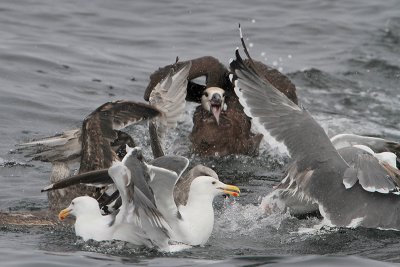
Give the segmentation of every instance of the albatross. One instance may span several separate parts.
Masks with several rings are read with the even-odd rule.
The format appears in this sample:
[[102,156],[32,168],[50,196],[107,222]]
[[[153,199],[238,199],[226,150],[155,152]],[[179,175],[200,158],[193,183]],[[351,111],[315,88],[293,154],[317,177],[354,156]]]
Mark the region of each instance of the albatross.
[[[195,109],[193,116],[193,127],[189,136],[192,145],[191,149],[194,154],[202,156],[224,156],[234,154],[240,154],[253,156],[259,153],[259,145],[264,135],[252,132],[252,120],[243,112],[243,108],[240,104],[229,79],[229,71],[220,61],[210,55],[190,60],[177,62],[173,65],[169,65],[159,69],[152,74],[144,95],[144,100],[149,100],[150,96],[156,85],[168,72],[171,67],[175,68],[188,62],[192,62],[188,77],[187,91],[186,100],[191,102],[200,103]],[[259,61],[254,62],[262,75],[263,78],[269,81],[292,100],[297,103],[296,89],[293,83],[284,75],[274,68],[270,67]],[[198,84],[195,79],[201,77],[205,77],[205,85]]]
[[211,234],[214,221],[213,200],[215,196],[224,194],[238,196],[240,192],[238,187],[225,184],[211,176],[198,176],[192,180],[188,189],[186,203],[177,205],[174,199],[174,187],[189,163],[187,158],[179,156],[163,156],[154,160],[149,164],[145,163],[139,147],[132,148],[126,147],[127,153],[122,161],[115,161],[107,171],[121,196],[122,204],[117,211],[109,215],[102,215],[99,204],[94,198],[83,196],[75,198],[68,207],[59,212],[59,217],[62,221],[70,214],[75,216],[76,220],[74,225],[76,234],[85,240],[92,239],[99,241],[116,239],[150,247],[154,247],[162,251],[175,251],[195,245],[204,245]]
[[[371,228],[396,229],[400,231],[400,198],[399,193],[400,173],[396,166],[389,162],[375,157],[366,147],[373,142],[355,145],[345,144],[350,138],[344,143],[344,147],[337,149],[319,124],[315,121],[307,110],[295,104],[266,80],[260,78],[259,74],[254,66],[244,64],[237,48],[235,60],[231,60],[230,65],[235,74],[231,76],[235,81],[235,90],[246,114],[251,117],[264,134],[268,134],[284,144],[293,162],[289,166],[286,176],[272,193],[273,198],[280,198],[287,207],[295,206],[302,212],[317,209],[328,224],[341,227],[352,227],[361,226]],[[342,142],[332,140],[337,144]]]
[[[33,155],[35,159],[52,162],[53,168],[50,180],[53,184],[70,176],[70,164],[80,163],[79,174],[109,168],[114,160],[121,160],[126,152],[125,145],[135,146],[135,142],[129,134],[121,131],[121,129],[144,120],[149,120],[154,127],[155,137],[151,143],[153,149],[162,150],[162,137],[167,128],[174,128],[185,106],[187,79],[191,63],[189,62],[175,69],[170,67],[167,74],[155,87],[149,100],[150,104],[124,100],[108,102],[100,106],[85,118],[80,129],[66,131],[59,135],[23,144],[22,146],[38,148]],[[50,207],[56,209],[61,205],[67,205],[74,197],[90,193],[95,198],[101,197],[101,192],[90,187],[82,186],[69,187],[67,191],[63,190],[53,191],[48,193]]]

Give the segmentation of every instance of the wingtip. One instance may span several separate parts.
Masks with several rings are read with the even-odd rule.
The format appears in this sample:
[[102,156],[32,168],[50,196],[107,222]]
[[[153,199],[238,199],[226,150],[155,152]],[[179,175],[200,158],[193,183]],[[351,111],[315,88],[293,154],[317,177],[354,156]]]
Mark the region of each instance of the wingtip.
[[241,25],[239,22],[238,26],[241,40],[242,38],[243,40],[242,28],[241,30]]
[[52,190],[54,186],[54,184],[50,184],[52,185],[47,186],[40,190],[42,191],[40,192],[44,192]]

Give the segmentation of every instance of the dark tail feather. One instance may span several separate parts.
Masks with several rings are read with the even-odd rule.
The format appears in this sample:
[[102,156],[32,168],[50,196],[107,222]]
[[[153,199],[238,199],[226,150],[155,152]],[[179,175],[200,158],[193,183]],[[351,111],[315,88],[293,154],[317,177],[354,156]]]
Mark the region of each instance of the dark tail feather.
[[73,176],[70,177],[57,182],[45,187],[40,191],[43,192],[58,189],[60,189],[74,185],[79,184],[88,184],[101,187],[105,185],[107,185],[113,183],[113,181],[109,175],[108,174],[108,169],[104,169],[100,170],[92,171]]

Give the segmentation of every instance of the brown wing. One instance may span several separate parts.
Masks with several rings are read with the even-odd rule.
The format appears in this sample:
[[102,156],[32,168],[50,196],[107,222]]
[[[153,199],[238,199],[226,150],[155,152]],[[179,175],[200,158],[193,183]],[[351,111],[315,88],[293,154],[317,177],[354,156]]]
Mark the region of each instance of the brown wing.
[[99,107],[84,120],[82,127],[82,155],[81,164],[79,172],[81,173],[94,170],[102,169],[110,167],[112,162],[117,157],[111,146],[111,143],[118,137],[118,133],[116,130],[123,128],[131,124],[155,117],[161,114],[156,108],[146,104],[129,101],[121,101],[108,102]]
[[[191,61],[192,64],[189,73],[188,78],[189,82],[187,88],[187,94],[186,99],[187,101],[196,102],[200,103],[200,101],[203,91],[207,87],[216,86],[222,88],[227,88],[230,83],[228,77],[228,71],[226,67],[215,58],[210,56],[206,56],[186,61],[178,62],[174,64],[168,65],[155,71],[150,77],[150,82],[146,89],[144,96],[144,100],[148,101],[151,93],[156,85],[169,74],[171,68],[173,68],[175,72],[188,62]],[[206,84],[205,86],[197,84],[190,81],[202,76],[206,76]]]

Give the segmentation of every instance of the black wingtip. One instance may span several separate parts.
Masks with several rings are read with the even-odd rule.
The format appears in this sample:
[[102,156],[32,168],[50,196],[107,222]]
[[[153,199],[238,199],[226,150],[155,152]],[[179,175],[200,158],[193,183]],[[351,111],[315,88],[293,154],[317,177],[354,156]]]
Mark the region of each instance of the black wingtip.
[[45,187],[42,189],[41,188],[41,193],[49,191],[53,189],[54,189],[54,184],[50,184],[52,185],[49,185]]
[[235,57],[237,57],[230,62],[230,66],[233,72],[235,72],[236,69],[242,69],[244,64],[241,56],[240,55],[239,48],[236,48],[235,53]]

